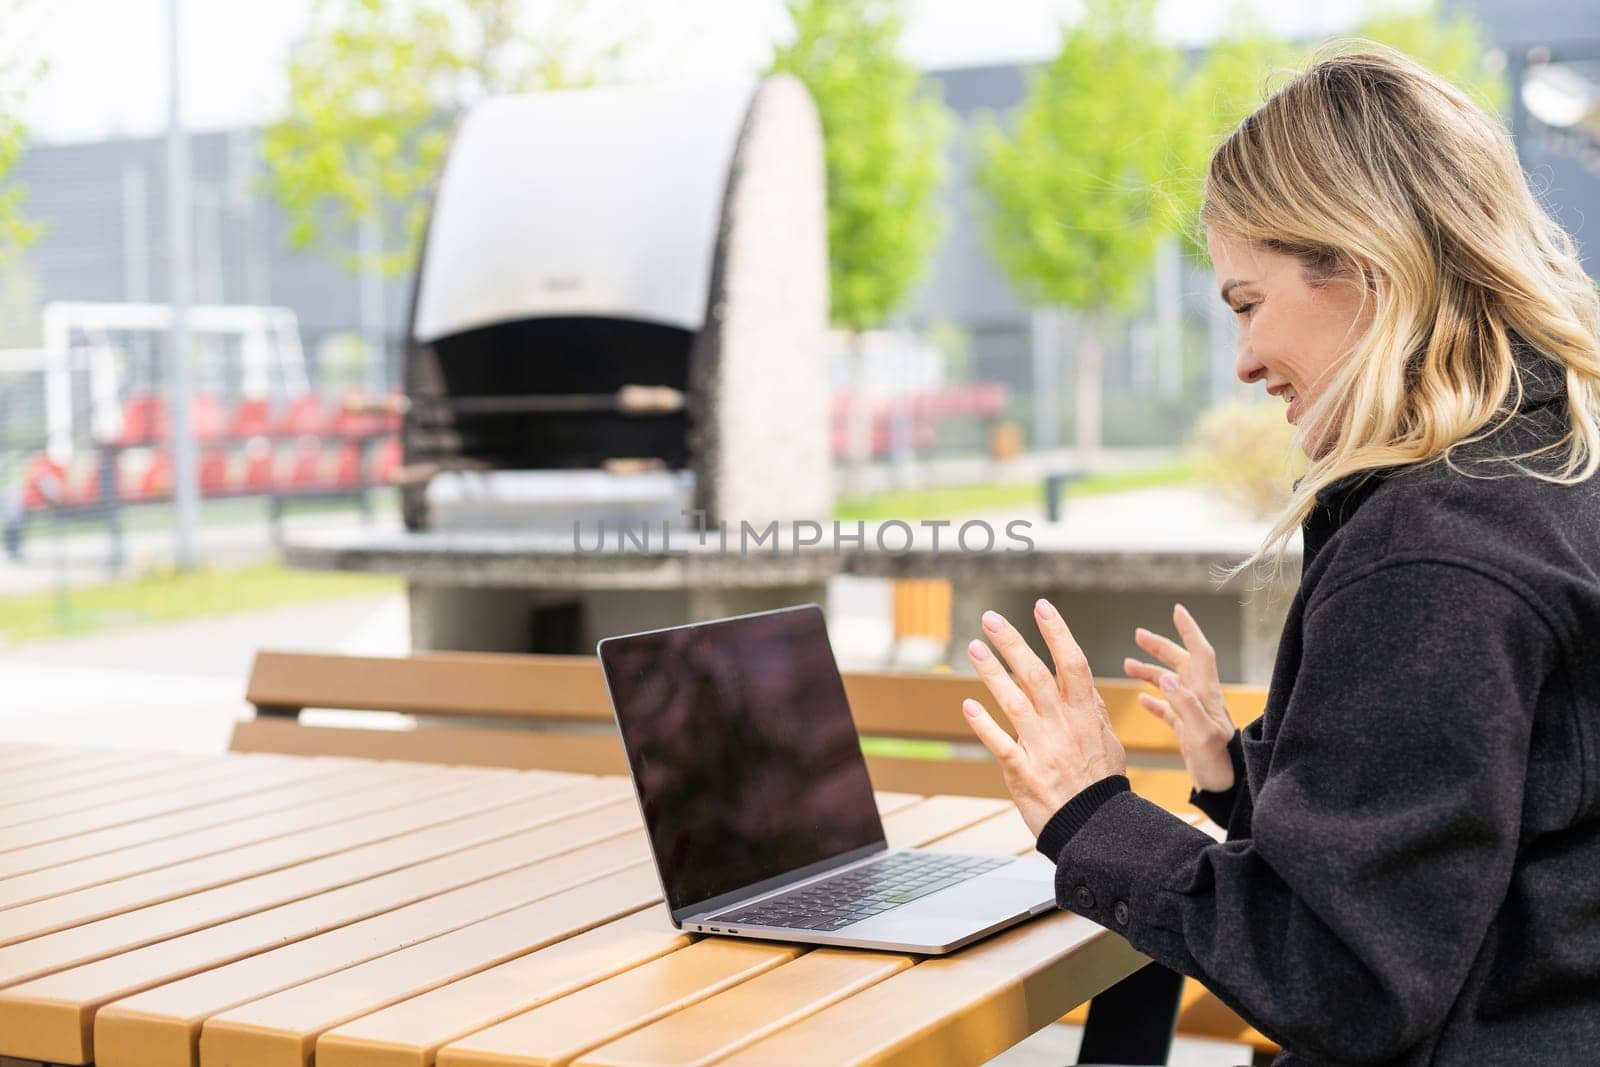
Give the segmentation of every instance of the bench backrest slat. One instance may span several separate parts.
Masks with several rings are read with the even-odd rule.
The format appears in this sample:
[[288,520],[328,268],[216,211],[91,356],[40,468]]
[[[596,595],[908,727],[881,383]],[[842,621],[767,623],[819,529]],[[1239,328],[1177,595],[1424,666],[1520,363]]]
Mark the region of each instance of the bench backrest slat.
[[[293,713],[308,707],[354,710],[384,710],[436,716],[501,717],[528,722],[612,724],[613,720],[597,658],[582,656],[428,652],[405,658],[389,658],[264,651],[257,654],[246,698],[262,712]],[[977,677],[949,672],[852,672],[843,673],[846,692],[859,732],[865,736],[966,742],[973,739],[959,711],[962,699],[972,696],[993,708],[993,701]],[[1176,753],[1172,732],[1138,704],[1136,694],[1150,689],[1129,680],[1097,679],[1114,728],[1129,751]],[[1231,716],[1241,727],[1260,715],[1265,704],[1265,689],[1225,685],[1224,692]]]

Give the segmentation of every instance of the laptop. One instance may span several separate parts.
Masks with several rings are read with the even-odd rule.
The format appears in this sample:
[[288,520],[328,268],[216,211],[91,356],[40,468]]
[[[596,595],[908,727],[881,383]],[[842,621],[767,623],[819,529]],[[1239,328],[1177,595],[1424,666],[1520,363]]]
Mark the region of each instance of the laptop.
[[673,926],[702,933],[941,955],[1055,906],[1053,866],[1040,854],[1019,858],[889,848],[820,606],[806,605],[605,638],[596,645]]

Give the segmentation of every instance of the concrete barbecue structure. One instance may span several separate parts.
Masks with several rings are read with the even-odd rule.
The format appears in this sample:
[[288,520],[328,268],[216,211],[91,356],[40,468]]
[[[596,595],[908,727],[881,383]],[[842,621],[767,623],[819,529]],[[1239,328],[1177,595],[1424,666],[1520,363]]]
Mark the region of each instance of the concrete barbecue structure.
[[[799,81],[780,75],[755,84],[667,87],[608,87],[493,98],[471,109],[456,134],[435,200],[416,280],[406,358],[402,545],[437,562],[409,583],[416,647],[575,651],[620,627],[670,624],[729,608],[745,610],[822,597],[828,562],[721,560],[714,571],[735,600],[712,593],[710,575],[668,567],[645,574],[607,554],[579,554],[575,541],[606,529],[690,532],[704,525],[829,517],[833,500],[828,428],[826,219],[821,134],[813,103]],[[522,563],[498,568],[492,581],[444,563],[473,553],[485,540],[523,544]]]

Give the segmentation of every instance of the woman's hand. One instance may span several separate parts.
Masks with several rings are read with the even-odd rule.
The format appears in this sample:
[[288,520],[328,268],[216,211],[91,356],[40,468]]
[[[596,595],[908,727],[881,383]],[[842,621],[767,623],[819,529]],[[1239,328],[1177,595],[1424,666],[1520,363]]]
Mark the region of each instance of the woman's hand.
[[1235,776],[1227,745],[1236,728],[1224,704],[1213,648],[1187,610],[1180,603],[1174,607],[1174,621],[1184,645],[1142,628],[1135,629],[1135,641],[1139,647],[1165,664],[1168,670],[1127,657],[1123,669],[1128,676],[1159,687],[1167,699],[1139,693],[1140,704],[1167,724],[1175,734],[1180,753],[1197,789],[1222,793],[1233,786]]
[[1081,790],[1105,777],[1126,771],[1126,756],[1109,723],[1104,702],[1096,690],[1087,660],[1057,611],[1043,598],[1035,605],[1036,620],[1056,668],[1055,675],[1037,658],[1020,633],[996,612],[986,611],[982,618],[983,629],[1015,673],[1014,679],[982,640],[973,640],[967,648],[970,661],[1017,733],[1016,740],[1005,732],[978,701],[969,699],[962,703],[969,726],[998,761],[1006,784],[1029,830],[1037,836],[1054,813]]

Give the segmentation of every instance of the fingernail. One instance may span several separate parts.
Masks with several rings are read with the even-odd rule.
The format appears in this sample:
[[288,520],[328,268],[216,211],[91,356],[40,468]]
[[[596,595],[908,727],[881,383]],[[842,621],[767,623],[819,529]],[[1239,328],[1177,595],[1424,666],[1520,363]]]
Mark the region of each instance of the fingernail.
[[1001,629],[1003,625],[1003,620],[999,614],[991,610],[983,612],[982,619],[982,624],[984,629],[992,633],[998,633]]
[[1147,634],[1149,632],[1147,630],[1141,627],[1136,627],[1135,632],[1136,638]]
[[970,717],[975,717],[977,713],[977,706],[975,702],[970,699],[967,699],[962,702],[962,709],[965,714]]
[[1043,619],[1052,620],[1057,618],[1057,613],[1051,604],[1045,598],[1041,598],[1036,601],[1035,608],[1038,615]]
[[1161,689],[1165,692],[1170,693],[1175,691],[1178,686],[1178,679],[1175,675],[1168,673],[1163,673],[1159,678],[1159,684]]
[[968,649],[969,655],[975,659],[982,660],[987,659],[989,655],[988,647],[981,641],[974,639],[969,644]]

